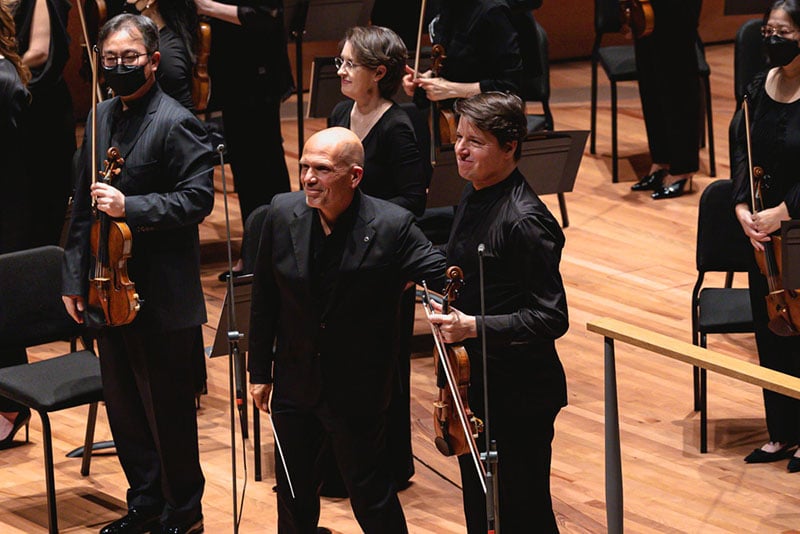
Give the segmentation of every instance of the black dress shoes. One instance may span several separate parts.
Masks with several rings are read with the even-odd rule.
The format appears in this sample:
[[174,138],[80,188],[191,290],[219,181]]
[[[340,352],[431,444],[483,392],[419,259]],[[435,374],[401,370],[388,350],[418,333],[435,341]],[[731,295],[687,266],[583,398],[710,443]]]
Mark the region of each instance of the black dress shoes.
[[631,190],[635,191],[656,190],[660,189],[662,187],[663,179],[667,173],[667,169],[660,169],[643,177],[635,184],[631,186]]
[[177,526],[169,526],[161,525],[150,531],[150,534],[200,534],[204,532],[203,518],[187,525]]
[[107,525],[100,530],[100,534],[141,534],[150,532],[151,529],[159,525],[160,510],[152,508],[131,508],[125,516]]
[[685,179],[678,180],[667,186],[660,187],[651,194],[651,197],[656,200],[661,199],[674,198],[683,195],[685,189],[688,182],[689,186],[688,189],[691,190],[691,178],[683,178]]
[[788,472],[793,473],[800,471],[800,457],[792,456],[787,464],[787,468]]
[[[791,457],[795,450],[794,446],[787,445],[777,451],[770,453],[758,448],[745,457],[744,461],[747,463],[766,463],[778,461]],[[793,458],[793,460],[797,460],[797,470],[800,470],[800,458]],[[790,460],[790,467],[792,463]]]

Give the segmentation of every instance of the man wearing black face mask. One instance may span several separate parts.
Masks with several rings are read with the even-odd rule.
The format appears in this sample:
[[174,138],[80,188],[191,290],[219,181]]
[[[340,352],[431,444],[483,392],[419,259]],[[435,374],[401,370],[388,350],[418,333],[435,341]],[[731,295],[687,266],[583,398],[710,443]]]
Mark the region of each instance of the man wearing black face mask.
[[[118,456],[128,481],[126,516],[103,527],[100,534],[163,533],[198,533],[203,531],[201,500],[205,483],[199,459],[197,426],[192,375],[192,350],[202,325],[207,319],[200,277],[198,225],[213,207],[213,152],[205,129],[193,114],[161,90],[154,77],[159,66],[158,29],[148,17],[124,13],[108,21],[100,30],[98,41],[103,77],[116,96],[97,105],[95,122],[90,114],[80,155],[80,169],[65,254],[62,292],[66,310],[77,322],[96,327],[106,407]],[[126,269],[144,303],[131,323],[113,328],[102,324],[103,313],[87,306],[93,209],[127,225],[132,232],[132,250]],[[92,147],[96,142],[97,168],[101,168],[108,147],[118,147],[125,162],[111,184],[92,181]]]

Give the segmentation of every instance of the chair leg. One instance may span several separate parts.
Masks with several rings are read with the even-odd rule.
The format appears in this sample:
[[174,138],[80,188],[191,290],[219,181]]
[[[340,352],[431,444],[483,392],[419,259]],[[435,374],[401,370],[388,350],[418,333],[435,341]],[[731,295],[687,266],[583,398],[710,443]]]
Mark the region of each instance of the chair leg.
[[700,407],[701,405],[700,414],[700,453],[707,453],[707,374],[706,369],[700,369]]
[[716,176],[715,154],[714,142],[713,123],[712,102],[711,98],[710,83],[709,77],[705,77],[704,80],[706,107],[707,127],[709,162],[709,174],[712,178]]
[[700,410],[700,368],[696,366],[693,366],[693,389],[694,397],[693,410],[696,412]]
[[617,89],[616,82],[611,82],[611,102],[612,124],[612,183],[618,183],[618,145],[617,136],[618,132],[617,113]]
[[566,229],[569,225],[569,222],[565,200],[564,193],[559,192],[557,194],[559,205],[562,221],[562,227]]
[[597,63],[593,61],[592,63],[591,80],[591,114],[590,137],[590,154],[596,154],[596,125],[598,88],[597,87]]
[[54,473],[54,467],[51,428],[48,414],[45,412],[39,412],[42,423],[42,436],[44,451],[44,456],[47,498],[48,526],[48,530],[50,534],[58,534],[58,526],[56,500]]
[[262,481],[261,454],[261,443],[260,420],[260,412],[254,401],[253,403],[252,409],[253,413],[254,456],[254,481]]
[[93,448],[93,442],[95,430],[98,407],[98,403],[91,403],[89,407],[83,451],[81,467],[81,476],[88,476],[90,470],[90,466]]

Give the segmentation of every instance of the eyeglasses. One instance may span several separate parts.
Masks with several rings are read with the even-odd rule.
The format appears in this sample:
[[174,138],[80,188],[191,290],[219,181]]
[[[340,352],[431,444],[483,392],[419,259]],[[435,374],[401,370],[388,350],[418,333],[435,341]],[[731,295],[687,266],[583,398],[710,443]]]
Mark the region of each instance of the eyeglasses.
[[120,56],[110,55],[102,55],[101,57],[102,65],[107,68],[112,68],[116,66],[121,62],[123,66],[133,66],[137,64],[140,56],[149,56],[149,53],[143,53],[127,52]]
[[348,71],[352,71],[355,67],[361,67],[364,65],[357,64],[350,60],[346,60],[341,57],[334,57],[334,63],[337,69],[338,70],[343,69]]
[[761,27],[761,32],[762,36],[766,38],[775,35],[785,38],[793,34],[797,33],[798,30],[787,26],[777,27],[766,25]]

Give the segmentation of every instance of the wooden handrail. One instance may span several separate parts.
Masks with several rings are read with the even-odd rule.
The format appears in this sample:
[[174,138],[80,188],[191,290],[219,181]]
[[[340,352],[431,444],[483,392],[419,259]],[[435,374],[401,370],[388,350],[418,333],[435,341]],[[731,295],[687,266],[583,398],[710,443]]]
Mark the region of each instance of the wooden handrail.
[[800,379],[753,363],[707,349],[612,318],[604,317],[587,322],[587,330],[621,342],[642,348],[692,365],[735,378],[742,381],[792,397],[800,399]]

